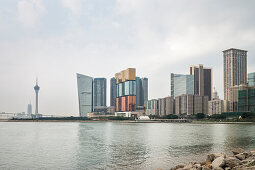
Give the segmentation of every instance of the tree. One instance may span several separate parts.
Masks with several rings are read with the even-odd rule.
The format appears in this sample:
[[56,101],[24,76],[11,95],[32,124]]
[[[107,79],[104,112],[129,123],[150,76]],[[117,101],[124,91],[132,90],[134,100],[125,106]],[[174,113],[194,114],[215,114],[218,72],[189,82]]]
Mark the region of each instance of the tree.
[[205,118],[205,114],[203,113],[197,113],[196,115],[196,119],[201,119]]

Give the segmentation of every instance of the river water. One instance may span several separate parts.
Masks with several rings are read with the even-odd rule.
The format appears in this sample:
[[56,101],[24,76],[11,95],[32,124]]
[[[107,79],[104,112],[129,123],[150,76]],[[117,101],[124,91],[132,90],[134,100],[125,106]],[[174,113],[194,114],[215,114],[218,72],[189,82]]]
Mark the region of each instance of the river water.
[[247,150],[255,149],[255,124],[194,124],[184,123],[180,124],[174,123],[124,123],[100,122],[96,123],[78,122],[0,122],[0,169],[154,169],[158,168],[167,169],[177,164],[204,160],[208,153],[221,152],[230,153],[233,148],[241,147]]

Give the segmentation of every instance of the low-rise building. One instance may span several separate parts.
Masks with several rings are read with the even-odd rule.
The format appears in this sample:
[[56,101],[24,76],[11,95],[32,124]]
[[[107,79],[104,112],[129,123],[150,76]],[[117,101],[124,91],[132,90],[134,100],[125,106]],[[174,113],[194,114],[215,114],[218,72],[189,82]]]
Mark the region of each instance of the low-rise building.
[[151,99],[153,100],[149,100],[145,102],[146,115],[159,115],[159,100],[155,99]]

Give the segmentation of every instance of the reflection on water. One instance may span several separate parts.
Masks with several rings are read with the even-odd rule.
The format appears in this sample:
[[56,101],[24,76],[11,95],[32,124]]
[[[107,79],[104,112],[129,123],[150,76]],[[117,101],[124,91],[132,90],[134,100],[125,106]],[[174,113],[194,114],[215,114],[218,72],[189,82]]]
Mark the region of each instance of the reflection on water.
[[103,122],[93,123],[28,123],[23,122],[21,123],[0,123],[0,169],[97,169],[154,169],[159,168],[168,169],[174,165],[196,160],[197,161],[203,160],[208,153],[219,152],[229,152],[234,148],[241,147],[248,150],[255,149],[255,125],[235,124],[182,124],[160,123],[151,123],[139,124]]

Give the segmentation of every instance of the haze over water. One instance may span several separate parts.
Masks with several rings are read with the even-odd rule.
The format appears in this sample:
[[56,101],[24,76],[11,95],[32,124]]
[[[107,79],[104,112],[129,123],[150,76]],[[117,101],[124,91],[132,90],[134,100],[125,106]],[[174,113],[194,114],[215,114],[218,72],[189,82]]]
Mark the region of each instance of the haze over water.
[[98,169],[153,169],[160,168],[167,169],[180,163],[186,163],[189,161],[203,161],[208,153],[221,152],[230,153],[231,149],[241,147],[247,150],[255,149],[255,124],[182,124],[160,123],[122,123],[100,122],[96,123],[60,122],[55,123],[51,122],[35,122],[20,122],[14,123],[0,122],[0,169]]

